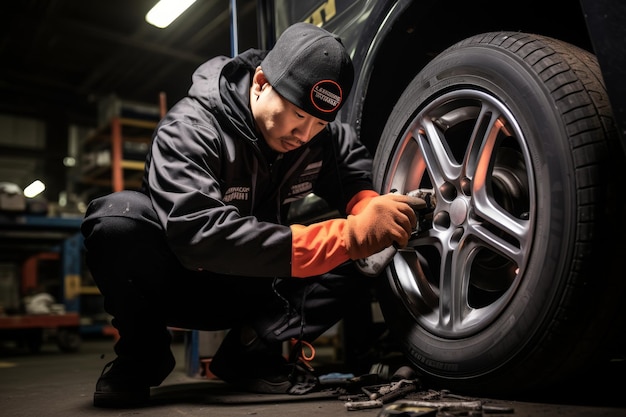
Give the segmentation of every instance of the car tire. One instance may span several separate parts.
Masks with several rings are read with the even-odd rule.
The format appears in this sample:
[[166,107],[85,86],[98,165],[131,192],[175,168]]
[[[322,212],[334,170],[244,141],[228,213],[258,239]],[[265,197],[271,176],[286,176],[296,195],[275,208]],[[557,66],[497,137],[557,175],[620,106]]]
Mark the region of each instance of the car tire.
[[396,192],[417,194],[431,191],[437,203],[433,213],[421,213],[420,229],[405,248],[400,249],[378,281],[377,295],[387,325],[419,375],[432,386],[470,393],[498,395],[543,390],[579,375],[611,354],[613,335],[623,332],[620,304],[625,292],[621,258],[624,251],[624,202],[621,184],[624,159],[597,60],[589,52],[551,38],[516,31],[479,34],[455,44],[434,58],[407,86],[388,119],[374,157],[374,184],[381,193]]

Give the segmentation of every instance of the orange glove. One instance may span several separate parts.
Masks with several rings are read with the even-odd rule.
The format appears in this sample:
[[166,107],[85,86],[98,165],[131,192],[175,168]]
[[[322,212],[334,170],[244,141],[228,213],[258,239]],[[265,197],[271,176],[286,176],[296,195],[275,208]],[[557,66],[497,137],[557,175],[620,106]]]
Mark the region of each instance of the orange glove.
[[[292,261],[291,276],[301,278],[320,275],[329,271],[350,259],[343,240],[344,232],[347,223],[346,219],[338,218],[315,223],[307,226],[294,224],[290,226],[292,231]],[[372,190],[362,190],[351,199],[346,208],[349,214],[357,214],[364,209],[371,200],[380,194]]]
[[347,205],[346,210],[347,214],[355,215],[360,213],[369,203],[373,198],[379,196],[378,192],[371,190],[363,190],[358,193],[351,199]]
[[349,259],[342,237],[347,223],[344,218],[337,218],[315,223],[307,226],[294,224],[290,226],[292,231],[292,257],[291,276],[300,278],[320,275],[326,273],[345,262]]
[[[366,205],[359,204],[359,209],[350,207],[353,214],[348,219],[338,218],[315,223],[307,226],[295,224],[290,226],[292,233],[292,259],[291,276],[301,278],[320,275],[329,271],[350,259],[360,259],[378,252],[397,240],[397,244],[406,245],[412,229],[416,227],[417,217],[414,210],[426,207],[425,201],[419,198],[395,194],[379,196],[373,192],[361,195]],[[360,247],[363,241],[368,244],[370,248]],[[350,230],[351,224],[355,231]]]
[[354,260],[368,257],[394,244],[399,247],[403,247],[407,245],[410,235],[417,225],[417,215],[414,211],[426,207],[426,203],[423,199],[399,194],[387,194],[372,198],[364,209],[358,214],[348,216],[343,238],[346,249],[350,258]]

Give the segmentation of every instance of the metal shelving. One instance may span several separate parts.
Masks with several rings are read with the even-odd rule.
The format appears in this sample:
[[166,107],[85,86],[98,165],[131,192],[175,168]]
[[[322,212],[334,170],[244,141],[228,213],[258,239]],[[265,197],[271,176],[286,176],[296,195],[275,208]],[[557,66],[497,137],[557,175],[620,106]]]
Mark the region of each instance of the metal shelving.
[[59,277],[64,312],[45,314],[13,314],[0,317],[0,332],[10,336],[25,336],[32,350],[38,349],[43,329],[56,329],[58,346],[65,351],[75,351],[80,343],[80,303],[82,268],[82,235],[78,232],[82,219],[23,215],[0,215],[0,247],[9,246],[15,254],[20,249],[25,253],[32,253],[15,258],[21,259],[26,256],[21,265],[20,288],[21,297],[30,291],[36,289],[38,284],[37,263],[43,260],[54,260],[60,262],[61,277]]
[[106,188],[110,191],[120,191],[126,189],[140,189],[143,173],[145,156],[152,139],[153,132],[159,121],[166,113],[166,97],[164,92],[159,94],[158,118],[155,118],[153,113],[142,115],[135,113],[130,116],[124,116],[124,101],[118,101],[112,106],[116,109],[105,112],[108,117],[101,127],[88,137],[87,137],[82,146],[81,183]]
[[107,125],[88,137],[83,145],[83,163],[81,179],[81,183],[108,188],[112,191],[120,191],[124,189],[136,189],[140,188],[143,171],[145,155],[151,139],[151,135],[158,122],[118,117],[113,117]]

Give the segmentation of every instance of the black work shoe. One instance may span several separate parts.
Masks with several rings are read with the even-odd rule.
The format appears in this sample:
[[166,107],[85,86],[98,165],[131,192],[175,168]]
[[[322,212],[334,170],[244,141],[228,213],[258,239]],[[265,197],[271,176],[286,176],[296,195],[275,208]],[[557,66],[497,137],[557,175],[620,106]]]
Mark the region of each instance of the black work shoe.
[[93,400],[94,406],[98,407],[113,408],[137,407],[146,404],[150,397],[150,387],[144,376],[132,371],[133,366],[129,365],[124,366],[122,361],[118,358],[106,364],[100,377],[97,382]]
[[106,364],[96,384],[93,400],[94,407],[109,408],[126,408],[139,407],[147,404],[150,398],[150,386],[157,386],[171,371],[176,363],[172,357],[160,363],[154,364],[154,369],[140,366],[132,362],[118,358]]
[[289,363],[282,355],[282,346],[269,346],[256,337],[251,340],[241,340],[241,330],[230,330],[214,356],[209,366],[210,371],[219,378],[241,390],[249,392],[273,394],[303,394],[312,391],[319,386],[319,381],[309,368],[298,363]]

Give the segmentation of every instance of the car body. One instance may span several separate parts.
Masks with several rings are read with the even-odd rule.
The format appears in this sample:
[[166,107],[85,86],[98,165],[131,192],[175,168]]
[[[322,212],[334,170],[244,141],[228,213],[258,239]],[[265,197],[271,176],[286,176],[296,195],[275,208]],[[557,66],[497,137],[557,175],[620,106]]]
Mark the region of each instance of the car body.
[[492,1],[371,1],[303,1],[261,0],[258,4],[260,44],[269,48],[285,27],[300,20],[318,24],[341,36],[355,63],[355,85],[339,117],[356,127],[359,137],[374,156],[374,182],[380,192],[430,190],[438,203],[406,250],[399,250],[378,279],[377,294],[386,324],[421,377],[434,386],[492,395],[545,389],[564,382],[622,353],[624,314],[620,306],[626,289],[620,257],[624,250],[624,198],[620,188],[626,147],[624,18],[626,5],[616,0],[564,0],[552,5],[532,0],[515,4]]

